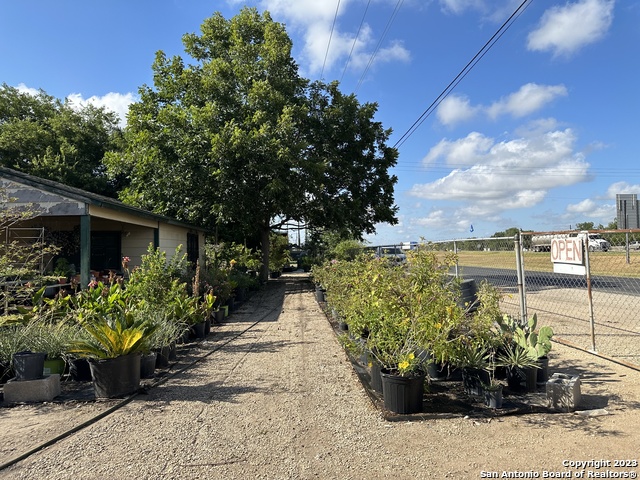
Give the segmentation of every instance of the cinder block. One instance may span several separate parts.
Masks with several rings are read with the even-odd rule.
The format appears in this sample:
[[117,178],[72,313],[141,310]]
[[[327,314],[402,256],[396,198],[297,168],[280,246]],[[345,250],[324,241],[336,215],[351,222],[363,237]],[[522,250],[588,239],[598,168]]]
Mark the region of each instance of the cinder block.
[[546,384],[546,394],[549,407],[556,410],[568,412],[574,411],[579,404],[581,399],[580,379],[579,375],[574,376],[558,373],[554,373]]
[[4,401],[8,403],[31,402],[39,402],[50,401],[61,393],[60,378],[60,374],[52,374],[41,379],[33,380],[25,380],[19,381],[12,379],[5,383],[4,388]]

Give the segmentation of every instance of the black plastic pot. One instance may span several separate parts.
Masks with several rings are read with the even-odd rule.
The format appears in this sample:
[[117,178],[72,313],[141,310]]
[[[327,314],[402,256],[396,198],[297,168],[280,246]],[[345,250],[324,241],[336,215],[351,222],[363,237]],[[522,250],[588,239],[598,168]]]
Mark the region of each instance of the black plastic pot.
[[488,384],[490,380],[489,373],[484,370],[475,368],[463,368],[462,373],[462,377],[463,387],[466,393],[470,395],[483,396],[483,384]]
[[194,338],[198,339],[202,339],[205,338],[205,322],[203,321],[195,324],[191,325],[191,334]]
[[507,382],[509,389],[515,391],[536,392],[537,388],[537,367],[513,367],[508,370]]
[[493,387],[489,389],[484,389],[484,396],[485,404],[491,408],[497,409],[502,408],[502,400],[503,402],[502,393],[502,386],[497,387]]
[[221,324],[224,320],[225,315],[224,313],[224,309],[221,308],[215,312],[215,323],[217,324]]
[[410,414],[422,412],[424,389],[425,374],[410,376],[402,376],[391,373],[382,369],[381,374],[384,404],[386,408],[392,412],[400,414]]
[[177,359],[177,346],[175,342],[170,344],[169,357],[169,361],[176,361]]
[[375,361],[373,361],[371,365],[370,372],[370,377],[371,381],[370,384],[372,389],[378,393],[382,394],[383,392],[381,373],[381,369],[380,364]]
[[24,352],[18,352],[13,355],[13,368],[16,380],[34,380],[43,378],[44,364],[47,354],[42,352],[22,351]]
[[124,396],[132,394],[138,390],[140,385],[141,363],[141,353],[136,353],[109,359],[89,360],[93,381],[95,394],[96,398],[111,398]]
[[546,355],[538,359],[539,364],[540,368],[537,371],[537,385],[545,385],[549,378],[549,359]]
[[170,346],[165,346],[157,350],[156,363],[156,368],[166,368],[169,366]]
[[78,358],[70,361],[69,367],[69,371],[71,379],[75,381],[80,381],[84,382],[92,380],[91,369],[88,360],[84,358]]
[[141,356],[140,365],[140,377],[145,379],[153,377],[156,365],[157,357],[157,352],[151,352]]

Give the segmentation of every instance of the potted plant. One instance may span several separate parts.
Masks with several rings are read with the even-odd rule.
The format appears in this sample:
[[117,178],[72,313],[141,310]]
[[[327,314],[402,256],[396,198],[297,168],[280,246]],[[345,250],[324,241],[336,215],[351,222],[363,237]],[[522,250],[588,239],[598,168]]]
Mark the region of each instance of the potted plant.
[[486,346],[471,339],[466,339],[462,343],[454,362],[462,371],[463,388],[467,394],[479,396],[483,395],[483,385],[490,383],[490,379],[488,369],[490,362],[490,355]]
[[521,390],[523,382],[527,391],[535,391],[536,387],[536,370],[538,367],[537,359],[533,358],[527,351],[519,345],[511,343],[505,346],[503,350],[498,355],[496,362],[497,365],[501,365],[507,368],[507,383],[510,390]]
[[65,257],[61,257],[56,260],[54,271],[53,270],[53,274],[58,277],[60,285],[67,283],[68,279],[76,274],[75,268]]
[[[505,315],[500,318],[498,322],[502,330],[511,341],[525,351],[530,358],[535,360],[537,368],[536,375],[536,383],[546,383],[548,376],[548,354],[552,347],[551,339],[554,333],[551,327],[545,325],[537,330],[537,314],[535,314],[524,323],[519,321],[511,316]],[[530,386],[528,390],[535,390],[535,387]]]
[[165,368],[169,366],[169,361],[175,358],[175,354],[176,342],[190,329],[187,324],[172,317],[168,311],[155,311],[149,313],[150,320],[155,327],[154,332],[149,336],[148,340],[149,348],[157,353],[156,362],[156,367],[161,368]]
[[22,334],[24,327],[22,324],[5,324],[0,326],[0,383],[5,383],[9,378],[13,377],[13,372],[12,363],[14,354],[21,351],[25,350],[26,346],[24,342],[24,338]]
[[108,398],[131,394],[139,388],[140,378],[140,364],[141,354],[148,349],[148,338],[156,328],[147,318],[141,318],[133,307],[135,303],[125,290],[117,283],[107,287],[100,282],[95,288],[91,288],[76,296],[76,315],[78,323],[86,335],[82,338],[72,342],[68,352],[89,359],[96,397],[101,398]]

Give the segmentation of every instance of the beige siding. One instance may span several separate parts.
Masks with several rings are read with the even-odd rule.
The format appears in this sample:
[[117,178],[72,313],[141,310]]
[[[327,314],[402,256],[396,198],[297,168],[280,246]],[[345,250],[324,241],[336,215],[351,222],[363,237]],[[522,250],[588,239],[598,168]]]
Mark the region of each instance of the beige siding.
[[150,244],[153,245],[154,239],[154,229],[150,228],[141,227],[133,225],[128,225],[127,230],[123,233],[121,247],[122,255],[130,257],[130,269],[141,264],[141,257],[147,253]]
[[141,226],[145,226],[151,228],[155,228],[158,226],[158,222],[154,220],[144,218],[134,215],[106,208],[90,205],[89,208],[89,213],[92,217],[106,219],[125,223],[129,223]]
[[166,251],[167,259],[172,258],[178,245],[182,245],[181,253],[186,254],[187,244],[187,233],[191,233],[198,234],[199,260],[201,265],[204,265],[205,261],[204,247],[205,243],[205,237],[203,232],[193,230],[183,227],[161,223],[159,229],[159,249]]

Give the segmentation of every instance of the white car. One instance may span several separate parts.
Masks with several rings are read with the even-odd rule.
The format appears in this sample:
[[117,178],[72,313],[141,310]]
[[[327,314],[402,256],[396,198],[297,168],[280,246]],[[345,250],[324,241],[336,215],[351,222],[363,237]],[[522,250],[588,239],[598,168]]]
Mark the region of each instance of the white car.
[[640,241],[634,241],[629,243],[629,249],[634,250],[640,250]]

